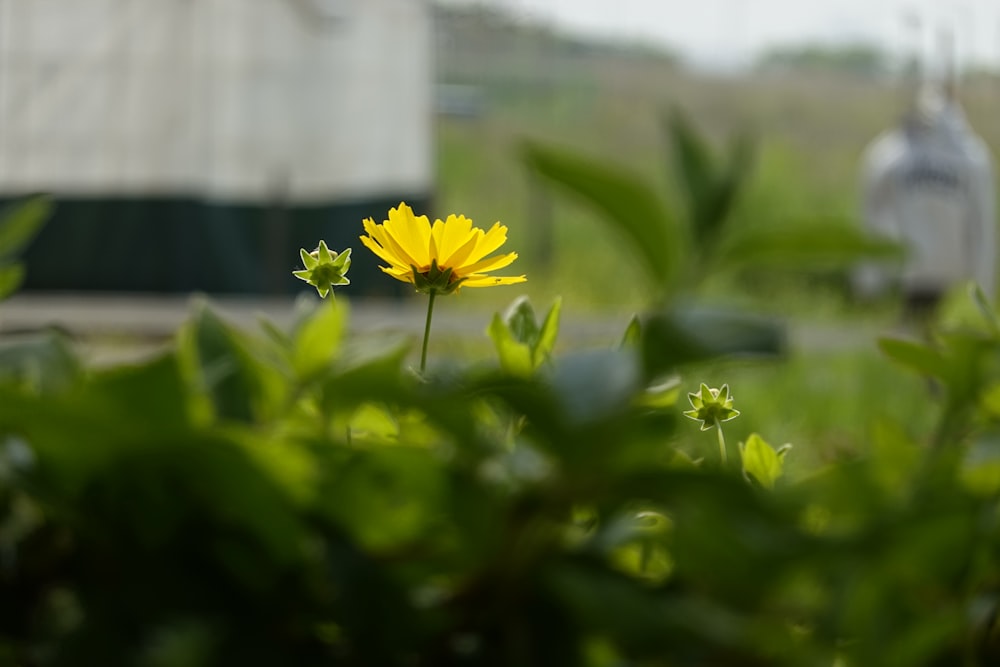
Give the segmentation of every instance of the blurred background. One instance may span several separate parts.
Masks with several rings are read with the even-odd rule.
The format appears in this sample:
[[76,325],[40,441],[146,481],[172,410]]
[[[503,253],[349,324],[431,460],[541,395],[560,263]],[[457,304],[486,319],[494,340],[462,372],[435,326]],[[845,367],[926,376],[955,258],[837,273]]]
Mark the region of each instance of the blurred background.
[[[603,162],[625,166],[675,202],[677,185],[668,165],[664,113],[679,107],[714,144],[745,131],[757,138],[756,162],[748,190],[734,213],[734,226],[777,225],[821,217],[830,224],[859,225],[861,160],[866,146],[911,107],[920,84],[953,70],[970,124],[991,148],[1000,142],[1000,7],[990,0],[951,2],[888,0],[705,0],[696,4],[656,0],[440,0],[0,0],[0,201],[39,191],[53,194],[57,212],[27,252],[27,293],[232,294],[287,297],[305,287],[291,276],[299,250],[325,238],[331,247],[357,249],[346,298],[405,296],[407,291],[383,274],[357,241],[362,217],[380,219],[401,199],[435,216],[461,211],[483,226],[501,219],[510,229],[510,247],[522,255],[514,267],[531,278],[524,291],[543,301],[561,293],[575,309],[627,311],[642,303],[640,281],[626,251],[591,211],[553,193],[521,164],[518,147],[526,139],[570,148]],[[826,271],[721,277],[703,287],[708,297],[733,291],[757,305],[810,313],[853,309],[843,267]],[[500,289],[475,300],[491,307],[515,296]]]

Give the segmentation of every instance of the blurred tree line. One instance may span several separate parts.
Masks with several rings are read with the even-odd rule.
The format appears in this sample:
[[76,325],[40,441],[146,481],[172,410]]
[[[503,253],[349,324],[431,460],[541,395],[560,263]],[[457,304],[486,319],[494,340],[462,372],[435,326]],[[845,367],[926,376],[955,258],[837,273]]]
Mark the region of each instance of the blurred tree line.
[[876,76],[886,73],[890,67],[889,56],[877,46],[861,43],[842,45],[809,44],[776,47],[768,50],[758,58],[757,69],[764,71],[823,71],[865,76]]

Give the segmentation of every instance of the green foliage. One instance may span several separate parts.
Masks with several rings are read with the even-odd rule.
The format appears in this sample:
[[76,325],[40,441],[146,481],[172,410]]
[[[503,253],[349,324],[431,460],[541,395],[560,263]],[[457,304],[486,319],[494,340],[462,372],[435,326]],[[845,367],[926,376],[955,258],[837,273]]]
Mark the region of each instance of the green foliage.
[[[989,665],[1000,661],[1000,523],[1000,326],[981,292],[964,312],[936,326],[926,341],[884,340],[880,347],[940,399],[940,422],[926,434],[885,418],[872,430],[871,447],[797,469],[755,432],[742,440],[740,464],[728,462],[721,427],[719,465],[705,464],[706,443],[678,406],[683,376],[739,357],[774,357],[786,352],[785,332],[774,321],[751,314],[699,307],[675,298],[638,315],[604,348],[556,353],[560,302],[540,324],[527,300],[520,300],[488,327],[500,365],[450,364],[419,375],[408,368],[409,342],[380,336],[349,337],[347,307],[333,301],[303,302],[289,330],[264,322],[259,333],[239,329],[200,302],[167,348],[134,364],[89,368],[63,336],[53,333],[3,343],[0,360],[0,661],[17,665],[664,665]],[[691,269],[692,253],[716,268],[731,250],[731,201],[741,191],[739,150],[721,163],[691,134],[682,154],[689,193],[687,227],[679,227],[654,193],[622,174],[536,147],[528,152],[536,170],[596,204],[637,247],[660,297],[705,277]],[[735,413],[728,390],[703,387],[694,406],[717,424]],[[803,405],[789,400],[772,408],[791,421]]]
[[644,316],[640,338],[645,367],[654,376],[668,373],[679,366],[705,362],[722,356],[763,357],[776,357],[785,352],[787,345],[785,332],[781,324],[773,319],[743,312],[689,305],[681,305],[674,308],[655,310]]
[[709,258],[717,252],[717,246],[724,240],[723,229],[731,211],[747,181],[753,162],[753,146],[747,137],[740,137],[733,142],[727,160],[723,163],[715,157],[705,139],[693,127],[683,113],[676,109],[670,113],[667,122],[667,134],[671,140],[670,145],[674,170],[681,182],[688,210],[687,215],[696,249],[703,258]]
[[[169,349],[135,364],[87,369],[58,335],[0,349],[0,646],[11,664],[292,664],[467,665],[512,664],[753,665],[992,664],[1000,655],[996,629],[1000,552],[996,395],[1000,380],[1000,337],[989,329],[941,330],[927,345],[882,343],[893,357],[944,379],[944,418],[924,446],[901,426],[885,423],[873,434],[870,454],[791,475],[778,450],[753,433],[740,445],[741,465],[703,466],[704,442],[681,416],[679,375],[696,359],[760,348],[754,329],[727,328],[727,345],[706,344],[695,357],[659,314],[632,321],[625,346],[610,340],[606,349],[554,354],[559,304],[540,326],[527,301],[517,300],[493,334],[523,355],[497,369],[473,364],[418,376],[406,368],[407,344],[375,337],[348,339],[346,307],[327,300],[303,308],[289,331],[266,324],[259,334],[238,329],[199,303]],[[708,399],[725,407],[730,394],[708,391]]]
[[899,245],[867,235],[854,226],[840,222],[827,220],[814,222],[799,221],[794,225],[785,224],[771,228],[749,230],[733,234],[719,251],[721,262],[731,267],[748,266],[762,266],[814,271],[818,269],[846,269],[855,264],[860,256],[883,261],[901,260],[902,250]]
[[740,443],[740,452],[744,474],[763,487],[770,489],[774,488],[775,483],[783,473],[783,459],[791,445],[786,445],[776,450],[767,443],[757,434],[752,433],[745,443]]
[[655,288],[659,290],[668,290],[678,278],[683,249],[682,232],[659,195],[633,175],[620,168],[595,162],[570,153],[528,143],[524,149],[524,158],[529,166],[606,215],[614,224],[617,231],[630,242],[636,256],[640,258]]
[[25,268],[16,260],[16,256],[23,251],[34,238],[40,228],[50,215],[52,206],[46,197],[35,197],[7,207],[5,211],[0,211],[0,302],[18,290],[23,280]]
[[510,306],[505,315],[495,314],[487,331],[496,348],[502,368],[508,373],[522,377],[530,377],[542,364],[550,359],[557,338],[561,308],[561,300],[557,299],[549,311],[543,323],[539,326],[530,302],[526,297],[520,297]]
[[724,157],[717,156],[707,141],[679,109],[673,109],[664,123],[669,141],[670,162],[678,179],[685,206],[684,215],[674,215],[652,188],[624,169],[564,151],[529,143],[524,150],[524,161],[532,170],[602,213],[603,218],[618,234],[629,241],[634,255],[642,259],[656,296],[667,296],[696,287],[700,282],[720,272],[753,269],[793,269],[809,272],[833,268],[844,269],[864,258],[886,261],[900,258],[899,246],[872,238],[855,226],[828,220],[800,220],[780,226],[735,225],[735,212],[752,176],[755,148],[747,136],[735,137]]

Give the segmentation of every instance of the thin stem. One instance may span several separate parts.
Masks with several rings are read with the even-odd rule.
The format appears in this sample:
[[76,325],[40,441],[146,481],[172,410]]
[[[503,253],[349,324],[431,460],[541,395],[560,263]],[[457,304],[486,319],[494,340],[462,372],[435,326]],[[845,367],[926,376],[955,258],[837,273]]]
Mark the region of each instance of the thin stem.
[[720,458],[722,465],[726,465],[728,459],[726,445],[720,422],[716,419],[715,424],[718,438],[720,454]]
[[436,295],[436,291],[432,289],[429,295],[428,307],[425,326],[421,356],[420,369],[421,373],[425,372],[427,351],[432,318],[433,309]]

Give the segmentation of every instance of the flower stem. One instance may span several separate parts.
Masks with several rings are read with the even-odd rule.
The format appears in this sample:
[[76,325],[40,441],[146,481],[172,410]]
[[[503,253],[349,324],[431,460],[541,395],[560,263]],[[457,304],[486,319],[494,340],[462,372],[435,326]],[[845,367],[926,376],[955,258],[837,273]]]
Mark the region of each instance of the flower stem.
[[436,295],[436,290],[431,289],[429,293],[429,299],[423,341],[421,356],[420,369],[421,373],[425,372],[427,351],[432,318],[433,309]]
[[728,460],[726,445],[720,422],[716,419],[715,423],[718,438],[720,454],[720,458],[722,465],[726,465]]

